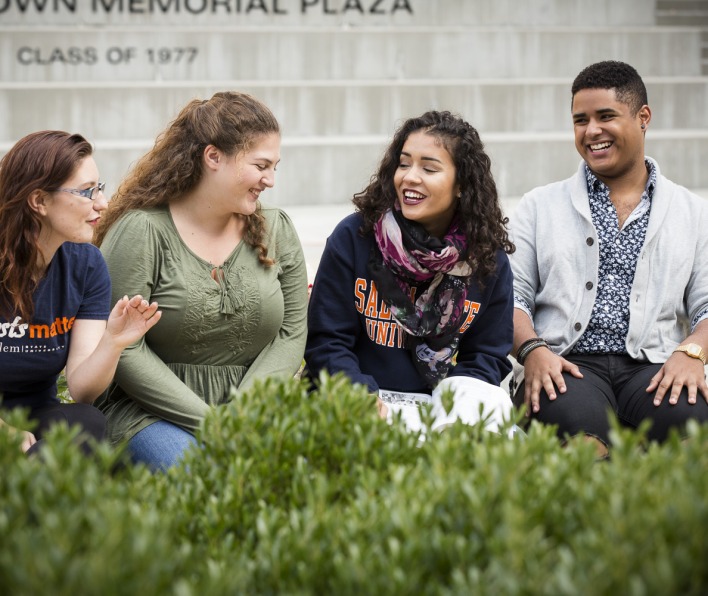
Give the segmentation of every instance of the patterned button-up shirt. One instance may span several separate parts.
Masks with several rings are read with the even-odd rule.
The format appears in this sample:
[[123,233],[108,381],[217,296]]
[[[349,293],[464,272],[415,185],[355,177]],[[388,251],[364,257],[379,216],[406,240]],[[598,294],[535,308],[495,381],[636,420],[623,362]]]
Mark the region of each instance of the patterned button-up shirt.
[[586,165],[586,176],[592,221],[598,235],[599,253],[598,287],[590,321],[583,334],[573,348],[570,353],[606,353],[621,354],[626,352],[625,342],[629,327],[629,307],[631,290],[638,258],[644,244],[651,208],[651,200],[656,183],[656,173],[653,167],[646,161],[649,174],[646,186],[639,203],[626,220],[620,230],[616,209],[611,201],[609,188],[595,176]]

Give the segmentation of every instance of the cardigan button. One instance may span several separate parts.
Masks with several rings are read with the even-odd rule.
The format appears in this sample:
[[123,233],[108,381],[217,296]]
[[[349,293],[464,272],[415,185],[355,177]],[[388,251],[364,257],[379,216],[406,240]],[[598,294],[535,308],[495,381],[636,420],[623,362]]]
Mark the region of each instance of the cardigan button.
[[574,327],[576,331],[580,331],[582,327],[581,323],[580,322],[576,322],[574,326]]
[[593,287],[593,283],[590,281],[588,281],[585,286],[587,290],[591,290]]
[[592,237],[588,237],[586,240],[586,244],[589,246],[591,246],[594,244],[594,240]]

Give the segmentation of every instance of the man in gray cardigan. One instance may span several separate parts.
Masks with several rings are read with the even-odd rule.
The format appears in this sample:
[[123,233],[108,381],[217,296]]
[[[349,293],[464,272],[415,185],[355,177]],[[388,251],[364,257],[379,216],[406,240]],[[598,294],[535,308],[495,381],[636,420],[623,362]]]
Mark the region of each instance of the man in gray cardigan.
[[636,428],[645,418],[652,421],[648,437],[661,442],[672,428],[681,429],[689,418],[708,421],[708,390],[704,368],[708,346],[708,202],[662,176],[657,163],[644,155],[645,134],[651,120],[645,86],[633,66],[609,60],[586,67],[573,81],[571,106],[576,148],[583,159],[574,177],[536,189],[524,196],[511,221],[511,235],[517,251],[510,256],[515,279],[514,354],[524,369],[524,379],[514,397],[515,404],[526,404],[528,415],[544,423],[558,425],[559,438],[582,434],[595,441],[600,454],[607,454],[610,411],[624,424]]

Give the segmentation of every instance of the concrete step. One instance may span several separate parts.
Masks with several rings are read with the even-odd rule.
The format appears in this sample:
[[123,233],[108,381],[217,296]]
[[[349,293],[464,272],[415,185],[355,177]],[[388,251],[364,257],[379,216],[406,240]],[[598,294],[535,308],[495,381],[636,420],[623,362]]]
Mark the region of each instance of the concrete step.
[[49,3],[39,0],[4,0],[2,16],[3,23],[15,25],[84,25],[179,26],[287,26],[292,27],[315,26],[367,26],[454,25],[477,26],[497,25],[508,26],[587,26],[652,25],[655,20],[653,0],[594,0],[477,0],[233,0],[227,1],[203,0],[95,0],[91,3],[60,0]]
[[678,25],[687,26],[699,26],[708,27],[708,1],[704,0],[657,0],[655,13],[656,23],[660,25],[665,25],[674,26]]
[[[260,98],[273,110],[282,125],[284,136],[389,135],[403,118],[420,114],[429,109],[447,109],[462,115],[481,132],[545,132],[570,130],[570,79],[508,80],[499,79],[375,81],[277,81],[271,82],[243,81],[164,83],[0,83],[0,142],[18,139],[31,131],[48,128],[82,132],[89,138],[147,138],[156,136],[188,101],[196,97],[207,98],[222,89],[238,89]],[[708,77],[647,77],[646,81],[653,114],[651,130],[684,129],[703,129],[708,127]]]
[[81,30],[62,27],[0,27],[0,71],[5,82],[62,81],[66,82],[196,80],[342,80],[373,79],[394,81],[404,79],[507,78],[574,77],[583,66],[609,57],[631,63],[645,76],[697,76],[701,74],[701,30],[697,28],[641,27],[591,28],[429,27],[373,27],[353,29],[325,28],[259,28],[192,27],[188,28],[107,27]]
[[[308,267],[308,277],[312,283],[327,239],[339,221],[354,211],[353,205],[348,203],[339,205],[295,205],[286,207],[285,210],[292,220],[298,232],[302,245]],[[515,209],[522,197],[511,197],[507,196],[500,199],[505,216],[512,216]],[[708,199],[708,188],[692,189],[698,195]]]
[[[354,193],[365,187],[390,139],[389,135],[366,137],[284,137],[275,188],[267,190],[263,197],[264,201],[279,206],[302,205],[339,205],[348,203]],[[572,132],[551,133],[490,133],[481,136],[492,162],[494,174],[500,196],[519,196],[534,187],[573,175],[580,159],[575,150]],[[708,150],[708,131],[651,131],[647,143],[647,153],[659,161],[663,173],[676,182],[691,188],[708,188],[708,172],[704,163]],[[96,147],[95,157],[103,180],[107,182],[107,193],[113,193],[133,162],[150,148],[153,141],[114,141],[94,139]],[[3,145],[0,149],[6,151],[9,145]]]

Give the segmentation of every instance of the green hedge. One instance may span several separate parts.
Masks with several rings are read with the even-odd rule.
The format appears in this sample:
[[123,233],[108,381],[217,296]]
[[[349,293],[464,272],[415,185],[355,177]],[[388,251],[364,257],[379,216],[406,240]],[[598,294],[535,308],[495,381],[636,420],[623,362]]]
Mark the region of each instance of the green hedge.
[[[300,382],[263,384],[213,413],[202,430],[203,447],[190,455],[184,466],[154,477],[144,467],[120,466],[122,454],[102,446],[94,459],[85,460],[71,444],[72,432],[63,428],[54,431],[41,460],[18,457],[18,444],[5,432],[0,432],[0,591],[4,594],[277,594],[705,594],[708,590],[708,427],[691,425],[687,442],[675,436],[662,446],[644,444],[644,434],[615,429],[612,461],[595,462],[593,446],[577,441],[562,449],[550,429],[532,426],[526,438],[511,440],[459,424],[419,445],[417,438],[380,420],[367,393],[338,378],[325,380],[320,391],[309,395]],[[12,412],[9,422],[24,423]]]

